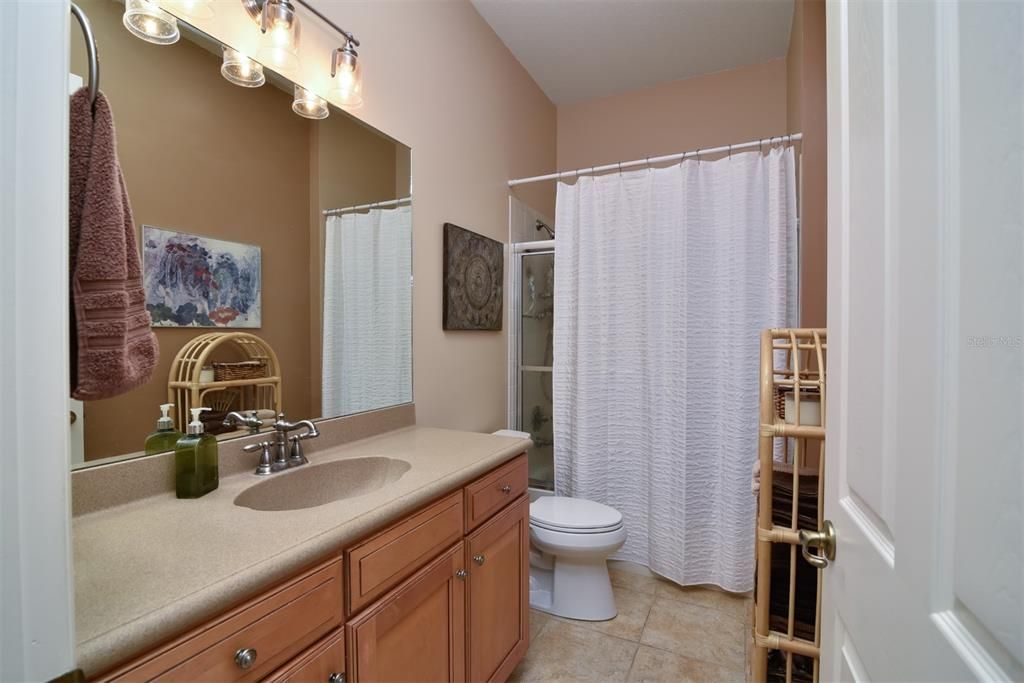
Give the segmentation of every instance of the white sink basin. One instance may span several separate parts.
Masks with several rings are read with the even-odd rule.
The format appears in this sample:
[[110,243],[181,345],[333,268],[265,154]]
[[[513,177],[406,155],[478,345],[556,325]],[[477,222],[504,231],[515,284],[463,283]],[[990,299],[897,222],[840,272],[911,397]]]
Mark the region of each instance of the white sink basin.
[[262,511],[277,511],[303,509],[327,504],[338,500],[360,496],[377,490],[400,479],[412,467],[407,461],[386,457],[373,456],[347,459],[320,464],[306,465],[291,471],[270,475],[268,479],[246,489],[235,498],[234,505]]

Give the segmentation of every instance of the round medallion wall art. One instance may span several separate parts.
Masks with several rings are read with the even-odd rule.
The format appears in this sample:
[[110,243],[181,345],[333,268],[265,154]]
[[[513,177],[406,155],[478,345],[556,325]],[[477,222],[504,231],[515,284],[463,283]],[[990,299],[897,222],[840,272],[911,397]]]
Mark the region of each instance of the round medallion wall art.
[[503,309],[503,244],[449,223],[444,223],[443,330],[501,330]]

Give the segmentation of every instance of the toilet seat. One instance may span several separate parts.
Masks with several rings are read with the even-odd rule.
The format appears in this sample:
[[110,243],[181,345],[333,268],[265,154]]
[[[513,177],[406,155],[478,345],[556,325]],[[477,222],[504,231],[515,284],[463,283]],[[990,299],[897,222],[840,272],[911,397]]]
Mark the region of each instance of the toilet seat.
[[530,525],[555,532],[570,534],[594,534],[611,532],[622,528],[622,515],[612,507],[589,500],[558,496],[543,496],[530,504]]

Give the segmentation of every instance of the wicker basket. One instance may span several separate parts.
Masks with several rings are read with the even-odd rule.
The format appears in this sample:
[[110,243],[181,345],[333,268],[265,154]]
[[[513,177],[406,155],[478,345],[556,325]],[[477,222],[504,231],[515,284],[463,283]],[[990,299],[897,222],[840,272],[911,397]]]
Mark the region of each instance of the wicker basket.
[[266,360],[251,360],[253,361],[231,362],[214,362],[213,364],[215,381],[226,381],[252,379],[257,379],[267,376],[267,364]]

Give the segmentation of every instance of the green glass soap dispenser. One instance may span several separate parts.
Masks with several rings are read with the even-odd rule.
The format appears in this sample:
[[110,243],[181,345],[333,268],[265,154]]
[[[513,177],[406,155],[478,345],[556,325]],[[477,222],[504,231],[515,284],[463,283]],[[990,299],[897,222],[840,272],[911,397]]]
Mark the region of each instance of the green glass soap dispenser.
[[150,455],[174,450],[178,441],[184,435],[174,428],[172,419],[169,415],[170,408],[174,407],[174,403],[160,404],[162,415],[158,420],[156,430],[148,436],[145,442],[145,454]]
[[176,493],[178,498],[198,498],[216,489],[219,482],[217,441],[215,437],[204,432],[204,426],[200,418],[202,412],[211,409],[205,407],[191,408],[192,420],[187,427],[187,433],[178,440],[175,449]]

